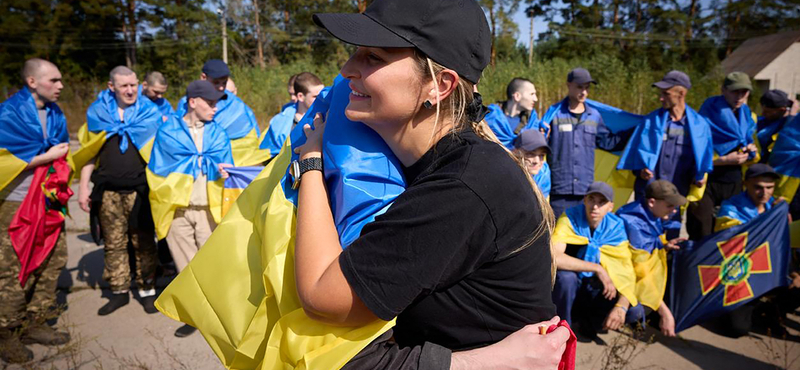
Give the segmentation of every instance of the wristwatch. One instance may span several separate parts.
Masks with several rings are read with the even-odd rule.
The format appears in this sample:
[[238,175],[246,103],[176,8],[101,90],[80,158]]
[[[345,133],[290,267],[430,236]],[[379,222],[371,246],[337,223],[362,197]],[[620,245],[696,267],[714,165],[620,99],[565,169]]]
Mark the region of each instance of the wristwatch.
[[292,178],[292,189],[297,190],[299,187],[301,178],[303,174],[309,171],[315,170],[319,171],[323,171],[323,162],[321,157],[311,157],[298,161],[296,160],[291,163],[290,168],[290,174]]

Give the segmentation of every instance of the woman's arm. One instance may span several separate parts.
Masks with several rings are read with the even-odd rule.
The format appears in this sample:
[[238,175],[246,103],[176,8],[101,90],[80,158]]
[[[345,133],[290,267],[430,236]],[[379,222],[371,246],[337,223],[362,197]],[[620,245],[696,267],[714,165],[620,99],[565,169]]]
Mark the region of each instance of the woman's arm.
[[[319,171],[309,171],[302,175],[298,196],[298,202],[295,253],[295,271],[298,293],[302,306],[309,317],[332,325],[353,326],[365,324],[378,319],[363,303],[350,287],[339,266],[339,256],[342,251],[329,202],[327,190],[325,186],[323,173]],[[316,129],[312,130],[308,124],[303,128],[308,141],[297,149],[302,159],[322,156],[322,137],[325,126],[322,116],[318,114],[314,122]]]

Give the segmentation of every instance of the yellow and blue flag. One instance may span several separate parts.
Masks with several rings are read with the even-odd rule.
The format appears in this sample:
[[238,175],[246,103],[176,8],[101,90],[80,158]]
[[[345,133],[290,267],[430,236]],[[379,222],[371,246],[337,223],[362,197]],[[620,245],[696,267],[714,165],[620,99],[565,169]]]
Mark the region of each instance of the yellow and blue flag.
[[676,321],[676,332],[684,330],[718,315],[731,311],[773,289],[788,284],[789,264],[791,260],[791,251],[789,245],[789,233],[787,219],[788,205],[784,202],[744,224],[735,226],[709,236],[699,242],[687,244],[673,255],[669,305]]
[[[759,215],[757,206],[751,201],[746,192],[742,192],[726,200],[722,203],[715,219],[715,227],[714,231],[720,231],[738,225],[746,223],[755,218]],[[772,207],[775,198],[771,198],[765,205],[765,211],[769,211]]]
[[90,106],[87,111],[87,122],[79,130],[78,137],[81,144],[80,148],[73,156],[77,168],[81,168],[90,160],[96,157],[108,138],[114,135],[120,135],[120,151],[124,153],[133,146],[145,161],[149,163],[151,150],[156,131],[162,123],[162,115],[157,106],[148,99],[141,99],[137,98],[135,103],[124,109],[123,120],[119,119],[118,106],[113,92],[107,89],[99,93],[97,98]]
[[[175,113],[175,111],[168,100],[162,97],[153,101],[151,100],[158,108],[165,120],[169,117]],[[138,99],[143,99],[141,98],[150,99],[144,95],[142,89],[143,89],[142,85],[138,85]]]
[[222,208],[221,213],[223,218],[227,214],[228,210],[233,206],[238,198],[255,178],[261,173],[264,168],[263,166],[248,166],[246,167],[232,167],[226,168],[226,172],[228,172],[229,176],[224,182],[222,193]]
[[325,89],[291,134],[280,153],[243,192],[207,242],[183,272],[169,285],[156,302],[160,311],[172,318],[197,327],[227,369],[338,369],[374,339],[393,326],[394,322],[377,321],[362,327],[334,327],[312,320],[305,315],[297,295],[294,276],[294,253],[297,191],[292,190],[288,170],[290,162],[298,156],[291,150],[304,143],[303,124],[312,122],[315,113],[327,113],[327,125],[323,140],[325,179],[330,196],[331,206],[342,246],[348,246],[360,233],[361,228],[378,214],[384,212],[405,187],[400,164],[383,140],[372,130],[361,123],[347,120],[343,112],[349,101],[348,81],[339,77],[332,88]]
[[533,179],[539,188],[545,198],[549,198],[550,193],[551,189],[551,171],[548,163],[545,161],[541,169],[537,174],[533,175]]
[[791,121],[780,131],[776,140],[769,160],[770,164],[782,177],[776,189],[775,195],[784,197],[791,203],[797,191],[800,184],[800,114]]
[[533,128],[538,129],[540,125],[538,121],[538,114],[535,109],[531,111],[527,122],[518,131],[516,126],[512,126],[501,106],[497,104],[492,104],[488,106],[488,113],[484,118],[487,124],[497,138],[506,148],[510,150],[514,149],[514,141],[522,131]]
[[[584,205],[580,204],[566,210],[558,219],[552,238],[553,242],[585,246],[579,250],[577,258],[589,262],[601,264],[608,273],[617,291],[628,299],[632,306],[638,305],[638,300],[635,293],[636,278],[633,267],[630,246],[623,221],[621,218],[611,213],[606,214],[596,229],[592,232],[589,226]],[[595,273],[589,272],[580,272],[580,278],[590,277]]]
[[276,156],[283,146],[293,127],[295,116],[297,112],[297,103],[291,103],[284,106],[281,112],[274,116],[270,121],[268,128],[258,149],[270,151],[270,158]]
[[[219,100],[216,105],[217,111],[213,120],[226,131],[230,139],[234,162],[235,166],[250,166],[259,165],[271,157],[267,151],[259,149],[260,130],[255,116],[251,108],[245,104],[243,100],[226,89],[227,99]],[[178,102],[176,113],[179,117],[183,117],[187,110],[187,100],[185,96]]]
[[[713,140],[714,151],[719,155],[724,155],[738,148],[743,148],[755,142],[756,124],[752,113],[749,107],[745,104],[740,107],[735,113],[722,95],[708,98],[703,104],[698,113],[708,119]],[[759,152],[754,152],[749,155],[752,160],[757,161],[760,157]]]
[[51,147],[61,143],[69,142],[66,118],[56,103],[45,103],[47,118],[46,124],[47,135],[42,131],[42,127],[35,101],[28,88],[24,87],[0,105],[0,192],[21,173],[34,157],[45,152]]
[[207,193],[209,209],[216,223],[221,221],[222,197],[223,180],[220,176],[217,166],[224,163],[231,164],[233,160],[231,152],[231,145],[225,130],[213,121],[206,123],[203,130],[202,150],[198,150],[190,132],[190,127],[178,115],[172,115],[158,130],[152,150],[151,158],[146,169],[147,181],[150,189],[149,196],[153,218],[158,239],[166,238],[176,210],[189,205],[194,182],[200,174],[205,175],[207,179]]

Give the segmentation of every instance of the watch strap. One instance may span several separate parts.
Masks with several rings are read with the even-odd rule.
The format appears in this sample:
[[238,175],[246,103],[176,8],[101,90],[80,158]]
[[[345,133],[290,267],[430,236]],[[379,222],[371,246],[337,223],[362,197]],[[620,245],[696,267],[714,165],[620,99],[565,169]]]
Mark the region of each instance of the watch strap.
[[305,173],[309,171],[315,170],[322,171],[323,169],[323,162],[321,157],[310,157],[299,161],[299,172],[298,177],[301,177]]

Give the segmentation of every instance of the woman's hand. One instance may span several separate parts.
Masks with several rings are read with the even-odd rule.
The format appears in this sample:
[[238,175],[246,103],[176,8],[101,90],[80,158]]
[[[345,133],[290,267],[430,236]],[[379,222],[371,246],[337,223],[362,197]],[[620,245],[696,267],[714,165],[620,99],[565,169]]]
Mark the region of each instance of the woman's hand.
[[548,334],[543,335],[539,333],[541,326],[549,327],[557,324],[561,319],[557,316],[548,321],[526,326],[497,343],[473,350],[453,353],[450,370],[493,369],[557,369],[563,353],[566,348],[566,343],[570,336],[569,331],[563,326]]
[[303,128],[306,138],[306,142],[301,146],[295,149],[295,153],[299,154],[299,159],[301,160],[314,157],[322,157],[322,140],[326,124],[325,118],[321,113],[317,113],[314,119],[314,128],[312,129],[311,125],[305,124]]

